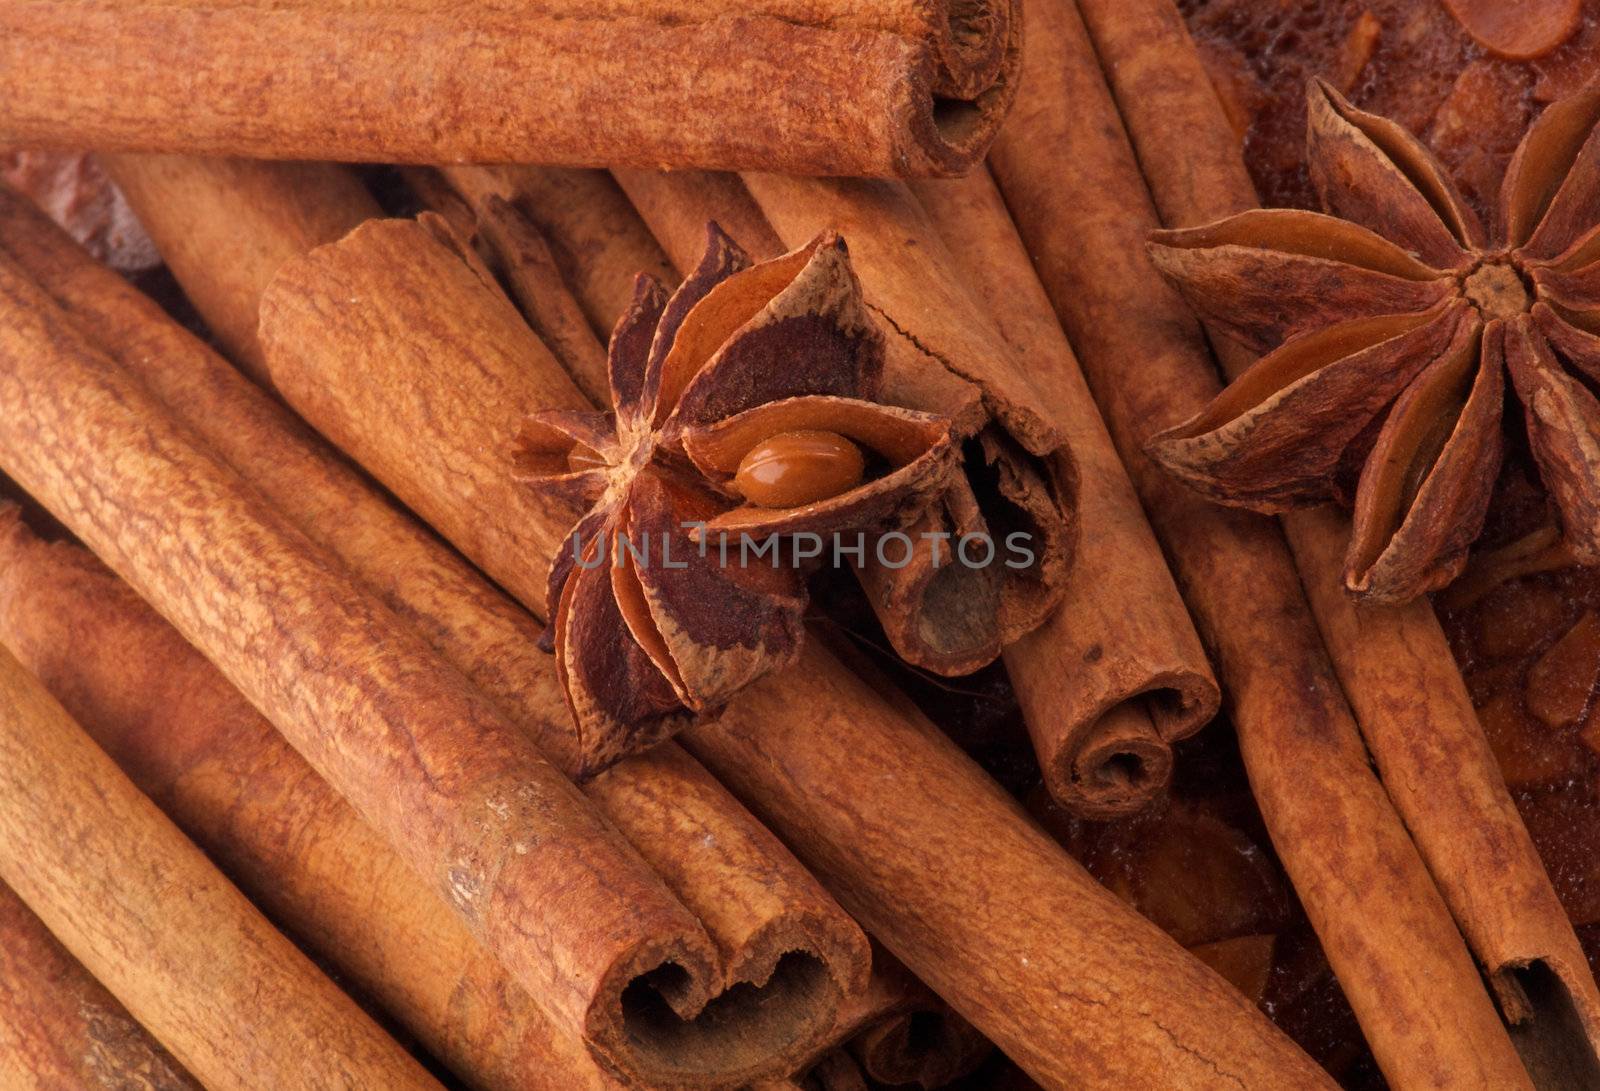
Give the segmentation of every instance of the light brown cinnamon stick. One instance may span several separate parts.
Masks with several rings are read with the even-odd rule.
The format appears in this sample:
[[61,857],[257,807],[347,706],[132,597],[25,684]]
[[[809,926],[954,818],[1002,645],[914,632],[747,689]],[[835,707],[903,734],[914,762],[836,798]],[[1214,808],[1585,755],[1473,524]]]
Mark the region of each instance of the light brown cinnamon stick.
[[456,916],[305,762],[211,665],[110,572],[77,546],[42,542],[16,521],[0,528],[0,637],[132,779],[270,914],[378,1003],[451,1069],[484,1090],[617,1086],[593,1061],[579,1039],[561,1032],[475,940]]
[[[150,215],[150,201],[134,210],[165,261],[176,270],[200,263],[214,270],[212,278],[184,282],[185,290],[230,358],[259,379],[262,365],[256,337],[257,314],[249,300],[257,297],[282,262],[310,247],[335,240],[362,221],[382,214],[376,202],[354,176],[332,164],[284,163],[263,172],[247,161],[212,160],[206,172],[188,170],[184,158],[163,156],[101,156],[101,161],[125,195],[160,193],[164,215]],[[242,197],[254,215],[272,218],[282,229],[274,236],[218,236],[192,229],[237,197]],[[312,186],[324,197],[314,205],[285,201],[284,192]]]
[[[85,341],[69,319],[7,259],[0,264],[5,337],[0,342],[0,393],[19,410],[0,425],[0,465],[47,505],[174,621],[449,902],[554,1019],[620,1071],[698,1080],[703,1064],[754,1064],[734,1043],[760,1054],[765,1043],[734,1038],[723,1051],[682,1051],[661,1004],[688,1018],[702,1010],[716,977],[716,949],[703,928],[609,824],[465,678],[431,652],[400,618],[368,597],[332,559],[309,543],[163,414],[158,404]],[[627,989],[634,980],[668,961],[686,971],[657,981],[661,993]]]
[[1194,413],[1218,388],[1199,329],[1144,256],[1144,236],[1158,221],[1086,31],[1071,0],[1042,0],[1030,7],[1027,90],[991,159],[998,181],[1100,403],[1198,623],[1216,655],[1250,779],[1273,840],[1384,1072],[1396,1087],[1505,1087],[1530,1085],[1443,900],[1376,776],[1277,529],[1265,520],[1208,506],[1153,470],[1139,449],[1150,433]]
[[[1079,546],[1061,607],[1042,626],[1006,648],[1005,659],[1051,790],[1059,799],[1085,814],[1106,816],[1138,810],[1169,781],[1172,742],[1193,733],[1215,713],[1219,696],[1189,618],[1069,348],[993,184],[984,175],[922,187],[927,219],[906,194],[838,192],[831,206],[799,182],[791,200],[798,232],[815,216],[850,217],[852,249],[867,288],[888,298],[883,311],[912,344],[983,361],[969,366],[1003,370],[1011,359],[1027,361],[1031,403],[1069,440],[1078,464]],[[707,218],[758,240],[757,250],[783,245],[742,183],[731,175],[618,172],[618,180],[677,262],[690,261],[692,241]],[[935,312],[940,304],[918,307],[899,281],[939,275],[925,263],[930,247],[944,251],[930,227],[936,225],[948,246],[946,277],[959,274],[993,320],[1000,347],[953,342]],[[886,255],[900,251],[913,255],[911,262],[891,262]]]
[[0,1083],[16,1091],[54,1091],[59,1088],[120,1087],[143,1091],[200,1091],[200,1086],[127,1012],[125,1008],[59,943],[14,892],[0,883],[0,996]]
[[603,163],[895,176],[959,173],[981,157],[1011,99],[1021,27],[1015,0],[858,5],[841,1],[694,4],[676,0],[619,7],[586,0],[543,0],[536,4],[305,0],[196,0],[126,3],[24,0],[0,11],[0,141],[61,147],[346,161]]
[[[838,898],[940,995],[1047,1084],[1062,1087],[1087,1078],[1115,1081],[1153,1072],[1205,1084],[1221,1069],[1260,1084],[1326,1085],[1323,1075],[1233,990],[1103,891],[1023,817],[1013,802],[932,727],[847,672],[812,639],[798,669],[748,691],[717,723],[689,733],[693,749],[823,875]],[[332,321],[315,318],[325,297],[319,273],[373,240],[369,229],[280,272],[263,305],[263,335],[275,377],[293,367],[326,383],[355,367],[371,390],[417,389],[416,367],[451,371],[462,383],[482,384],[443,429],[440,415],[406,410],[407,399],[321,425],[351,435],[354,448],[381,447],[396,430],[410,436],[415,449],[459,458],[459,447],[507,432],[516,422],[520,397],[490,396],[485,367],[460,368],[453,351],[415,355],[395,350],[417,334],[408,301],[425,297],[431,313],[488,314],[477,302],[445,295],[471,286],[456,278],[413,280],[421,267],[409,262],[382,265],[400,283],[358,292],[363,306]],[[430,472],[408,460],[384,459],[387,485],[413,505],[454,506],[454,524],[477,523],[489,533],[508,516],[457,484],[435,492]],[[566,381],[553,360],[524,384]],[[315,407],[329,415],[347,403],[342,392]],[[381,362],[385,381],[374,384],[362,361]],[[557,404],[581,406],[581,394],[571,385]],[[494,349],[494,337],[473,343],[474,356]],[[506,552],[487,548],[473,558],[481,564]]]
[[[104,344],[106,349],[308,535],[336,553],[363,582],[463,672],[563,770],[574,776],[583,769],[550,658],[536,648],[540,626],[341,463],[283,410],[160,313],[159,308],[80,251],[38,216],[0,193],[0,252],[7,252]],[[740,983],[764,985],[761,1001],[691,1030],[658,1035],[651,1047],[671,1056],[671,1067],[696,1069],[704,1079],[744,1080],[752,1070],[782,1070],[826,1032],[842,997],[859,988],[867,972],[866,939],[782,845],[682,750],[668,746],[585,781],[584,792],[613,821],[704,926],[715,945],[718,960],[709,966],[685,966],[693,991],[710,997]],[[736,1051],[722,1041],[730,1036],[745,1044]]]
[[[1436,616],[1423,600],[1399,607],[1361,607],[1342,590],[1341,555],[1350,533],[1348,519],[1328,508],[1280,517],[1325,640],[1385,784],[1491,983],[1530,1067],[1556,1065],[1543,1082],[1555,1086],[1600,1079],[1600,991],[1507,789]],[[1257,205],[1256,194],[1211,84],[1178,13],[1167,0],[1079,0],[1164,224],[1170,227],[1196,226]],[[1211,343],[1230,377],[1251,362],[1223,337]]]
[[358,1086],[437,1089],[438,1084],[265,919],[111,762],[9,652],[0,647],[0,875],[78,960],[200,1080],[217,1089],[270,1086],[324,1088]]
[[[631,302],[633,278],[643,272],[673,287],[678,279],[673,266],[649,231],[628,215],[628,199],[603,171],[536,167],[445,167],[443,174],[470,204],[482,211],[495,196],[514,204],[548,239],[562,276],[579,301],[596,335],[604,341]],[[702,223],[697,248],[704,249],[704,227]],[[777,255],[751,252],[758,259]]]

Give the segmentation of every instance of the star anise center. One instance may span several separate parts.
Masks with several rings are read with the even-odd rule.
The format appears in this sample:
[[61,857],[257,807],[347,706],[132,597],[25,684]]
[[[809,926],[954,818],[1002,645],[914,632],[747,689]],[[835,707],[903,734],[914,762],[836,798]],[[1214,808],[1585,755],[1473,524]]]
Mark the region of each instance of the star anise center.
[[1462,280],[1462,293],[1488,319],[1509,319],[1527,312],[1532,304],[1533,298],[1521,273],[1509,260],[1491,259],[1481,264]]

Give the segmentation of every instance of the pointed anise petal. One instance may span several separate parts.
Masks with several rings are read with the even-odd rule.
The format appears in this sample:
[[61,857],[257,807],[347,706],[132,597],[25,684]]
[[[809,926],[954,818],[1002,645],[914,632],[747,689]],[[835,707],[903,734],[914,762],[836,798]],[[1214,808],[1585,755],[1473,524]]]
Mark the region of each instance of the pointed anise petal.
[[1271,513],[1337,496],[1337,478],[1349,449],[1422,371],[1448,349],[1471,308],[1456,300],[1423,314],[1357,318],[1292,340],[1261,359],[1229,385],[1200,415],[1152,438],[1146,449],[1153,459],[1192,488],[1213,500]]
[[655,420],[662,380],[663,367],[685,319],[693,308],[718,284],[751,267],[750,259],[743,249],[715,223],[707,223],[707,243],[699,264],[671,295],[656,327],[651,346],[645,385],[646,414]]
[[654,422],[658,427],[672,413],[686,387],[734,332],[754,318],[799,275],[812,258],[812,246],[807,246],[751,267],[717,284],[684,318],[662,363]]
[[1004,569],[999,623],[1003,643],[1010,643],[1036,628],[1056,608],[1066,589],[1065,583],[1077,545],[1079,526],[1065,514],[1077,511],[1078,466],[1066,451],[1051,459],[1034,460],[1004,430],[990,426],[976,437],[976,455],[968,453],[968,478],[981,483],[980,490],[988,502],[985,518],[996,537],[998,550],[1014,532],[1027,535],[1025,543],[1034,558],[1030,565]]
[[1361,225],[1396,243],[1438,270],[1459,270],[1473,260],[1465,248],[1480,248],[1484,242],[1484,232],[1476,215],[1470,210],[1443,166],[1430,151],[1403,127],[1386,118],[1357,110],[1324,80],[1315,79],[1308,90],[1308,161],[1311,179],[1326,212]]
[[659,281],[647,274],[640,274],[635,278],[633,300],[613,329],[608,346],[608,373],[613,405],[619,419],[619,429],[630,434],[637,428],[645,408],[645,383],[652,341],[668,300],[667,293]]
[[941,498],[900,531],[895,541],[867,542],[867,556],[880,555],[898,564],[857,565],[857,571],[895,652],[911,664],[949,676],[965,674],[994,661],[1001,651],[1004,569],[1000,564],[976,565],[961,563],[954,551],[964,534],[991,537],[975,496],[965,476],[956,475]]
[[564,587],[556,618],[556,657],[558,672],[578,733],[582,765],[580,776],[594,775],[621,758],[643,750],[672,735],[690,719],[671,684],[632,635],[617,602],[611,574],[612,542],[602,535],[586,548],[583,562],[575,566]]
[[604,494],[610,480],[608,468],[618,455],[612,422],[606,414],[583,411],[554,410],[531,414],[511,444],[512,477],[523,482],[551,508],[553,517],[565,516],[576,524]]
[[687,705],[699,709],[722,704],[753,681],[796,662],[804,635],[803,620],[806,598],[798,571],[787,562],[775,569],[757,560],[750,569],[741,568],[737,552],[724,561],[718,553],[693,541],[686,526],[707,522],[722,505],[682,483],[672,484],[660,475],[645,472],[636,482],[630,501],[629,537],[647,560],[625,570],[659,640],[659,651],[671,657],[670,673]]
[[1198,315],[1257,351],[1268,351],[1287,339],[1349,318],[1424,311],[1455,291],[1455,281],[1424,265],[1398,247],[1363,227],[1317,213],[1278,209],[1247,212],[1204,227],[1152,233],[1150,250],[1153,263],[1175,283]]
[[1564,361],[1582,373],[1590,382],[1600,386],[1600,312],[1591,312],[1586,316],[1596,319],[1596,326],[1573,321],[1574,316],[1562,309],[1541,303],[1535,306],[1531,314],[1539,332]]
[[603,508],[592,511],[581,519],[569,533],[552,561],[547,578],[546,599],[546,617],[549,619],[538,643],[542,651],[553,652],[556,630],[555,622],[568,580],[576,567],[576,563],[594,541],[609,538],[608,522],[613,509]]
[[1580,327],[1595,332],[1600,332],[1600,260],[1583,267],[1569,270],[1565,267],[1537,266],[1529,271],[1541,303],[1558,310]]
[[[775,400],[805,395],[833,395],[875,399],[881,386],[885,351],[884,337],[868,311],[843,242],[836,236],[825,236],[811,246],[808,261],[789,282],[756,313],[730,333],[685,387],[674,411],[673,423],[678,426],[702,424]],[[716,298],[715,291],[700,306],[710,308]]]
[[1581,382],[1564,372],[1539,330],[1527,321],[1518,321],[1506,331],[1506,361],[1524,410],[1530,444],[1543,481],[1560,515],[1565,539],[1580,564],[1600,563],[1600,401]]
[[1582,23],[1582,0],[1519,0],[1515,4],[1502,0],[1445,0],[1445,5],[1456,20],[1478,44],[1496,55],[1512,60],[1528,60],[1542,57],[1568,40]]
[[1352,538],[1346,558],[1346,586],[1364,600],[1376,603],[1402,602],[1445,585],[1464,568],[1469,546],[1480,532],[1503,450],[1501,423],[1504,387],[1500,345],[1503,324],[1494,321],[1480,335],[1469,322],[1459,327],[1452,347],[1417,378],[1395,404],[1362,473],[1357,492]]
[[[1585,148],[1600,116],[1600,82],[1577,94],[1550,105],[1529,128],[1512,157],[1503,180],[1499,208],[1501,237],[1509,248],[1524,248],[1530,256],[1547,260],[1561,253],[1577,239],[1578,234],[1593,224],[1595,212],[1595,156],[1600,150]],[[1587,208],[1588,221],[1581,220]]]

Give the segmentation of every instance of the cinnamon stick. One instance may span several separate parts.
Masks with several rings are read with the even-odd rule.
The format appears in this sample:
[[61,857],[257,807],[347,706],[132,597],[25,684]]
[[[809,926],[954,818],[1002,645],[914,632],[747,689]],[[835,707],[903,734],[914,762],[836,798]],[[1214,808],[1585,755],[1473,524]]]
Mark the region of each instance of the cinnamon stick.
[[[1211,1082],[1218,1068],[1271,1085],[1326,1086],[1323,1075],[1229,986],[1102,890],[1024,817],[1009,797],[928,723],[854,677],[812,637],[798,669],[749,689],[716,723],[688,732],[691,748],[801,855],[852,913],[959,1012],[1049,1086],[1065,1086],[1090,1074],[1107,1081],[1148,1075]],[[427,273],[411,261],[381,265],[397,282],[358,293],[364,303],[333,321],[320,316],[320,270],[373,243],[401,238],[402,224],[375,234],[368,228],[281,271],[263,304],[263,335],[275,378],[297,368],[287,387],[301,391],[315,372],[329,385],[365,358],[382,368],[361,373],[370,390],[427,389],[421,370],[447,370],[466,388],[460,417],[420,412],[411,396],[373,412],[345,413],[349,391],[316,401],[323,430],[348,435],[355,450],[383,447],[396,432],[409,434],[413,448],[459,459],[463,448],[509,430],[527,393],[508,398],[484,366],[461,367],[461,347],[426,357],[396,350],[417,334],[422,313],[430,324],[495,313],[463,295],[470,282]],[[386,483],[413,506],[454,507],[453,525],[476,524],[483,535],[507,532],[508,513],[484,502],[483,493],[435,485],[430,471],[407,460],[385,458]],[[524,356],[524,388],[567,380],[553,360],[530,368]],[[496,334],[471,341],[473,357],[494,350]],[[472,557],[498,576],[485,561],[507,551],[486,547]],[[558,404],[581,405],[581,394],[569,385]],[[547,511],[541,518],[554,527],[560,514]],[[540,610],[543,594],[524,603]]]
[[396,5],[360,0],[194,0],[105,4],[55,0],[24,0],[0,12],[0,142],[73,148],[380,162],[542,162],[571,165],[622,164],[896,176],[959,173],[981,157],[1011,99],[1022,22],[1015,0],[857,5],[840,0],[702,4],[670,0],[619,7],[589,0],[544,0],[533,8],[488,0],[467,5],[421,0]]
[[[1280,519],[1341,681],[1388,791],[1491,983],[1529,1066],[1556,1064],[1555,1082],[1600,1078],[1600,996],[1586,960],[1508,790],[1433,609],[1422,599],[1399,607],[1360,606],[1342,590],[1342,554],[1350,533],[1349,519],[1330,509],[1289,512]],[[1196,226],[1258,205],[1257,196],[1209,79],[1177,11],[1165,0],[1081,0],[1081,6],[1161,218],[1167,227]],[[1219,336],[1211,341],[1227,375],[1235,376],[1251,361],[1235,344]]]
[[[1171,743],[1196,731],[1215,714],[1219,696],[1191,622],[1078,368],[992,182],[982,173],[968,179],[928,184],[919,190],[926,216],[905,193],[858,194],[854,187],[838,186],[830,204],[807,183],[794,183],[793,209],[821,207],[809,216],[850,217],[852,249],[869,293],[877,291],[893,327],[940,357],[979,360],[996,369],[1026,359],[1031,389],[1026,396],[1069,441],[1078,465],[1079,544],[1061,605],[1042,626],[1005,648],[1005,659],[1049,786],[1058,799],[1082,813],[1106,817],[1138,810],[1167,784],[1171,771]],[[711,218],[774,249],[783,245],[744,185],[731,175],[617,172],[618,180],[677,262],[687,261],[696,223]],[[902,283],[932,276],[925,259],[929,253],[948,253],[945,276],[962,278],[953,289],[972,291],[993,321],[999,346],[955,342],[937,318],[939,305],[918,306]],[[904,252],[916,266],[889,257]],[[968,326],[982,320],[960,311]],[[803,215],[792,230],[805,230]]]
[[[558,1024],[584,1039],[600,1060],[626,1074],[671,1081],[704,1078],[704,1068],[755,1066],[767,1060],[765,1040],[746,1040],[730,1029],[720,1048],[686,1048],[664,1008],[685,1019],[700,1013],[716,980],[716,949],[704,929],[621,837],[482,694],[426,646],[397,615],[370,598],[328,555],[314,547],[164,414],[158,404],[85,340],[64,313],[8,260],[0,262],[5,337],[0,342],[0,392],[17,411],[0,426],[0,463],[173,621],[444,897]],[[630,983],[669,961],[684,972],[654,979],[660,989],[629,990]]]
[[0,650],[0,875],[69,950],[194,1075],[211,1088],[367,1086],[426,1089],[439,1086],[265,919],[111,762],[11,654]]
[[127,1012],[115,998],[78,963],[13,891],[0,883],[0,978],[8,983],[0,992],[0,1082],[16,1091],[46,1091],[67,1087],[129,1087],[144,1091],[200,1091],[200,1086]]
[[[281,263],[310,247],[335,240],[364,220],[382,214],[376,202],[356,178],[338,167],[315,163],[283,163],[263,172],[247,161],[217,159],[205,173],[186,170],[186,159],[166,156],[100,156],[102,164],[125,195],[161,192],[167,215],[149,215],[147,203],[134,210],[165,261],[176,270],[199,263],[215,269],[212,279],[184,281],[185,291],[228,356],[259,380],[263,363],[256,337],[257,314],[248,300],[258,295]],[[208,236],[190,229],[194,221],[218,214],[218,206],[242,195],[255,215],[271,217],[283,233],[253,238]],[[315,187],[324,198],[312,206],[285,201],[286,189]]]
[[1370,763],[1290,559],[1274,526],[1265,520],[1208,506],[1156,472],[1140,451],[1148,435],[1196,412],[1218,389],[1199,329],[1144,256],[1144,236],[1158,221],[1083,23],[1068,0],[1043,0],[1030,8],[1027,90],[991,159],[996,177],[1100,403],[1196,620],[1216,655],[1250,780],[1276,847],[1385,1074],[1394,1087],[1530,1085],[1446,906]]
[[[349,569],[470,679],[565,772],[575,776],[583,766],[549,656],[537,650],[539,626],[349,469],[277,405],[160,313],[158,307],[79,251],[40,217],[0,194],[0,245],[175,414],[306,533],[339,556]],[[783,1070],[825,1034],[843,997],[860,988],[867,971],[866,939],[785,848],[683,751],[669,746],[586,780],[583,790],[635,846],[684,905],[697,915],[715,945],[716,962],[682,969],[692,976],[691,991],[709,997],[740,983],[762,986],[762,1002],[650,1042],[676,1068],[695,1067],[701,1078],[743,1079],[752,1070]],[[729,1036],[745,1043],[739,1050],[725,1047]]]
[[197,651],[93,557],[74,545],[40,541],[14,520],[0,534],[0,637],[132,779],[269,913],[409,1030],[432,1054],[478,1088],[614,1087],[576,1038],[562,1033],[478,943],[454,914]]
[[[628,215],[628,199],[603,171],[530,166],[444,168],[444,176],[481,215],[495,196],[512,204],[527,217],[548,240],[561,275],[578,300],[597,337],[604,341],[631,304],[633,279],[642,272],[672,287],[679,280],[671,263],[649,231]],[[704,244],[704,223],[700,224],[695,262]],[[770,253],[749,251],[756,260],[776,256],[782,249]]]

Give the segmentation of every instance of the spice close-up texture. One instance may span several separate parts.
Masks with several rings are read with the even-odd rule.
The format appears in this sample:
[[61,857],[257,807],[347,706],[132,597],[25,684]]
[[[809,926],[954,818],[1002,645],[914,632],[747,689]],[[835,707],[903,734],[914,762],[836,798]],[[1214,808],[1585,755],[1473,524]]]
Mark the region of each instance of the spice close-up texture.
[[313,1091],[1335,1089],[1600,1091],[1600,0],[339,0],[18,0],[0,5],[0,1085],[7,1091]]

